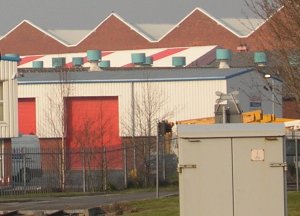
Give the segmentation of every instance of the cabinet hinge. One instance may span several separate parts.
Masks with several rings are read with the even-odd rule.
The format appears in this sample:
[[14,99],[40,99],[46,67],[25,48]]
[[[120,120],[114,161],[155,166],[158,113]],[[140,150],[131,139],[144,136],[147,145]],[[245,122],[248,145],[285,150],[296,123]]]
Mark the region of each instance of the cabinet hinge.
[[287,170],[287,163],[285,162],[281,163],[270,163],[270,167],[283,167],[286,172]]
[[182,173],[182,169],[189,168],[196,168],[196,164],[186,164],[184,165],[178,165],[177,170],[178,173]]

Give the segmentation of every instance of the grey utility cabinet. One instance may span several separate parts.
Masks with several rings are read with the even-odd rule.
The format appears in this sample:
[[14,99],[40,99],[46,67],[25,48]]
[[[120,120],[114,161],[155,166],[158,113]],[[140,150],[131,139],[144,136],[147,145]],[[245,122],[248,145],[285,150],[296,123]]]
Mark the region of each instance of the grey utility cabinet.
[[286,169],[284,144],[285,128],[283,124],[245,124],[237,123],[235,124],[193,125],[178,125],[179,149],[179,162],[178,167],[180,191],[180,216],[286,216],[286,200],[285,167]]

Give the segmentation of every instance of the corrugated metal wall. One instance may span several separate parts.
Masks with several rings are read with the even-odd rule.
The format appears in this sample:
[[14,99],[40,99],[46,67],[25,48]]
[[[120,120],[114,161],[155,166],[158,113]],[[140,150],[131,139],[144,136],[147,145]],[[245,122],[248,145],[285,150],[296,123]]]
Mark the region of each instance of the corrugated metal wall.
[[15,137],[18,136],[18,130],[17,107],[17,82],[14,76],[16,74],[17,70],[17,62],[13,61],[7,61],[1,60],[0,63],[0,81],[3,82],[3,93],[4,115],[4,121],[0,123],[0,137],[3,138]]
[[165,118],[172,121],[205,117],[214,115],[214,106],[216,98],[215,91],[219,91],[226,92],[226,80],[214,80],[202,81],[198,81],[147,82],[92,83],[60,84],[19,84],[19,98],[35,97],[37,105],[37,135],[40,137],[60,137],[62,133],[57,133],[61,127],[61,118],[60,114],[63,106],[62,94],[66,97],[105,96],[117,96],[119,104],[119,119],[120,135],[131,135],[132,131],[127,129],[132,127],[133,123],[132,114],[136,115],[136,105],[144,106],[145,98],[150,97],[148,93],[154,97],[154,101],[160,107],[153,118],[158,120]]
[[[246,112],[251,110],[262,109],[266,115],[267,113],[272,114],[272,93],[271,86],[272,82],[265,79],[262,74],[258,72],[254,70],[250,73],[245,73],[241,75],[230,78],[227,82],[228,86],[227,93],[237,90],[239,90],[239,99],[242,110]],[[274,101],[275,115],[278,117],[282,117],[282,99],[281,92],[282,84],[279,80],[275,80],[274,85],[274,94],[276,95]],[[251,106],[251,101],[257,104],[261,103],[261,107]]]

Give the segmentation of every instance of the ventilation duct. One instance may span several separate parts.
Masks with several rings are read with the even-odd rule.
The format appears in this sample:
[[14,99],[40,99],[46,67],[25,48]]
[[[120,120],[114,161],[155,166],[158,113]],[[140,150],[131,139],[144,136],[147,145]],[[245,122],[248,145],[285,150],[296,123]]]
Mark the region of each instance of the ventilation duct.
[[99,50],[87,50],[87,59],[90,64],[90,69],[88,70],[93,71],[99,71],[101,70],[98,65],[98,64],[101,59],[101,51]]
[[254,63],[258,65],[259,66],[265,66],[267,62],[267,57],[265,52],[255,52],[254,55]]
[[230,68],[229,61],[231,58],[231,54],[230,50],[226,49],[216,49],[216,58],[219,62],[220,60],[219,67],[221,69],[223,69]]
[[141,66],[145,64],[146,58],[145,53],[132,53],[131,56],[132,64],[134,64],[136,66]]
[[21,61],[21,59],[19,55],[20,54],[11,53],[7,53],[9,54],[6,54],[3,56],[14,59],[15,60]]
[[83,64],[83,57],[73,57],[72,59],[72,63],[73,67],[81,67]]
[[184,57],[172,57],[172,65],[175,67],[182,67],[186,65],[186,58]]
[[55,68],[61,68],[65,66],[66,60],[64,57],[56,57],[52,58],[52,67]]
[[32,64],[32,68],[43,68],[43,61],[33,61]]
[[99,63],[99,67],[102,68],[109,68],[110,66],[110,61],[108,60],[104,60],[106,61],[102,61]]
[[152,66],[153,62],[153,57],[151,56],[149,56],[145,58],[145,62],[144,65],[147,66]]

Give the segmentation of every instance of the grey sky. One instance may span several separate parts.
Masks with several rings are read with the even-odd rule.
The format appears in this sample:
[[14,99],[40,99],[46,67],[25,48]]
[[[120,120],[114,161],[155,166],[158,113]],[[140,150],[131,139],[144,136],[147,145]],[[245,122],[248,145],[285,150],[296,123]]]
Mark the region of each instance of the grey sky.
[[91,29],[95,27],[113,11],[117,13],[127,21],[134,24],[141,23],[166,23],[175,24],[183,18],[197,6],[205,10],[214,17],[224,17],[245,18],[246,15],[250,16],[249,8],[245,4],[245,0],[0,0],[0,35],[3,35],[23,20],[26,19],[37,25],[44,29]]

